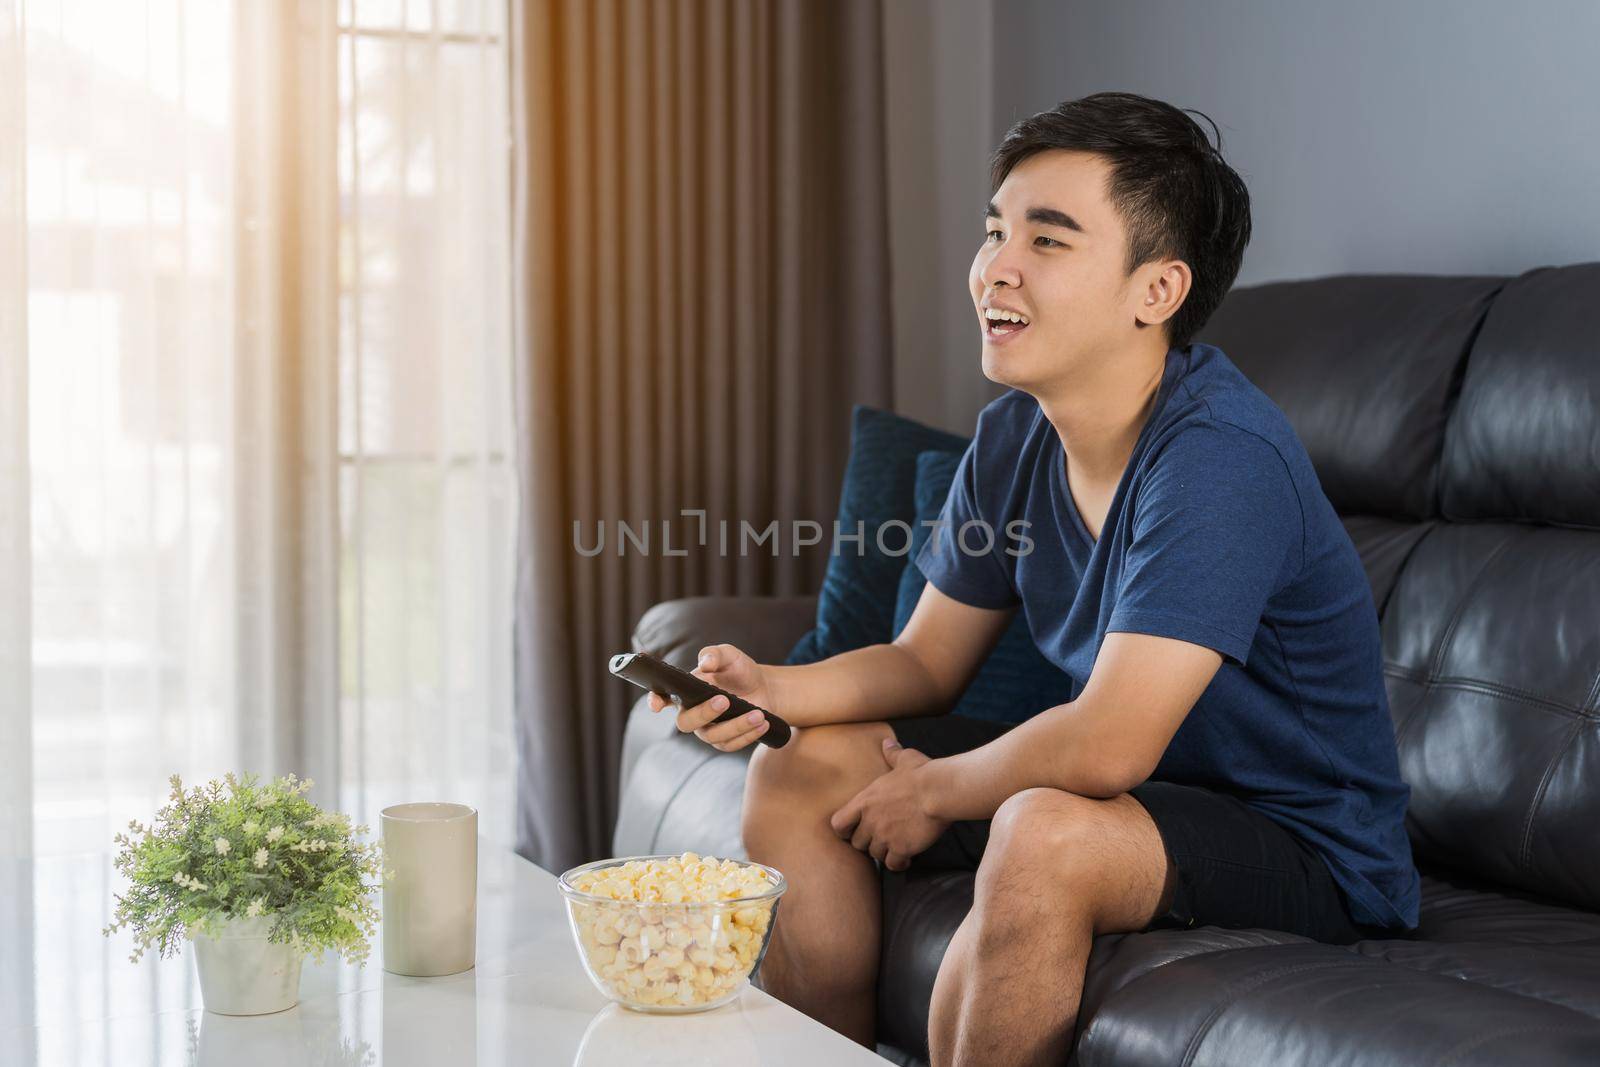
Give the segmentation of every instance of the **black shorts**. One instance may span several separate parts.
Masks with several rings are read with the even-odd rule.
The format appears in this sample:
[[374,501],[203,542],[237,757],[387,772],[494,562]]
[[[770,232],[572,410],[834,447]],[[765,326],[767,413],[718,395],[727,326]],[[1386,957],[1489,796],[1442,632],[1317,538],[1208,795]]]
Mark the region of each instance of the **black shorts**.
[[[1359,924],[1350,917],[1343,894],[1320,855],[1297,836],[1234,796],[1201,787],[1149,780],[1128,791],[1150,813],[1178,875],[1170,909],[1146,929],[1214,926],[1282,930],[1326,943],[1345,944],[1372,937],[1407,937],[1404,931]],[[937,759],[975,749],[1006,732],[1011,725],[954,715],[896,720],[889,724],[902,745]],[[928,850],[912,860],[911,869],[977,869],[989,836],[989,820],[955,822]]]

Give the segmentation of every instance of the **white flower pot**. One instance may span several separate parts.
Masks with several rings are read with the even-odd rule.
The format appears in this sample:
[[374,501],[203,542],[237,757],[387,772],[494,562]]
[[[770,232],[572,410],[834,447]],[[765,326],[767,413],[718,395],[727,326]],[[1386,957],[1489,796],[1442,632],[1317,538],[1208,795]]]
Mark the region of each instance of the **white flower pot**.
[[272,920],[267,917],[225,919],[216,937],[196,933],[192,935],[205,1010],[226,1015],[262,1015],[286,1010],[297,1004],[304,951],[289,944],[272,944],[267,939]]

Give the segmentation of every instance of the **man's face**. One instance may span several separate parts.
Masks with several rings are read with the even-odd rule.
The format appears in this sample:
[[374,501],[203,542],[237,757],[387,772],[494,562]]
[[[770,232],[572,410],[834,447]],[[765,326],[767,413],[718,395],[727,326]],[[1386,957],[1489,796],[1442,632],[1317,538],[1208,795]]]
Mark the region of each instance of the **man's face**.
[[[994,196],[985,223],[986,234],[970,270],[969,285],[982,332],[982,365],[985,376],[999,383],[1031,392],[1072,374],[1086,362],[1134,343],[1137,307],[1144,298],[1146,264],[1131,277],[1124,273],[1127,239],[1122,219],[1105,194],[1111,167],[1101,157],[1085,152],[1050,150],[1032,155],[1013,168]],[[992,321],[985,309],[991,304],[1022,313],[1029,324]]]

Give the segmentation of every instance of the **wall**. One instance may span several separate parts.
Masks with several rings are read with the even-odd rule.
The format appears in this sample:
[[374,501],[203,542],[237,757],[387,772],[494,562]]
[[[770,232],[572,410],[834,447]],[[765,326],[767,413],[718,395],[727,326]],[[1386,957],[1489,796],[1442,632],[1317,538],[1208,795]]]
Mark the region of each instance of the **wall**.
[[994,147],[993,4],[988,0],[884,0],[888,169],[891,192],[890,223],[894,313],[896,410],[912,417],[956,432],[971,433],[981,405],[1000,391],[980,373],[981,337],[967,289],[967,272],[982,240],[981,216],[988,197],[987,159]]
[[[1117,3],[996,0],[982,6],[992,19],[992,117],[983,126],[989,149],[1012,121],[1061,101],[1108,88],[1134,91],[1204,111],[1222,128],[1223,151],[1251,189],[1254,232],[1237,284],[1350,272],[1515,273],[1540,265],[1600,260],[1600,4],[1590,0],[1535,0],[1522,6],[1484,0],[1207,0],[1121,0]],[[973,356],[946,342],[937,387],[921,382],[906,399],[915,406],[936,390],[943,406],[905,409],[913,415],[936,410],[946,425],[968,430],[988,387]],[[966,231],[966,202],[942,201],[941,241],[952,244]],[[950,77],[963,88],[972,77],[963,49],[935,61],[961,60]],[[945,128],[968,119],[960,107],[932,123]]]

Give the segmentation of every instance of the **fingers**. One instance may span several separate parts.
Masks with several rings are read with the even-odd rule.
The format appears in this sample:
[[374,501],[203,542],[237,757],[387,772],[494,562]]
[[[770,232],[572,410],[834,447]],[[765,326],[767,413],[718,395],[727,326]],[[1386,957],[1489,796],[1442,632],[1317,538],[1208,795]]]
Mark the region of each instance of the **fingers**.
[[853,833],[860,819],[861,807],[858,793],[857,797],[848,802],[830,818],[830,826],[834,833],[842,838],[848,839]]
[[756,729],[765,727],[767,723],[764,715],[758,711],[752,711],[735,719],[702,727],[694,731],[697,737],[714,746],[720,746]]
[[696,732],[709,724],[728,709],[729,703],[727,697],[719,694],[710,700],[698,705],[681,710],[677,717],[677,730],[685,733]]
[[647,694],[649,705],[652,712],[658,712],[672,703],[670,700],[664,698],[659,694],[650,690]]
[[[731,739],[726,741],[708,741],[713,747],[726,752],[736,751],[754,742],[767,732],[770,725],[763,716],[759,723],[749,728],[745,728]],[[724,726],[743,726],[745,719],[741,719],[725,724],[720,724],[715,729],[719,729]],[[697,731],[697,736],[702,732]]]
[[738,691],[741,685],[748,680],[751,661],[734,646],[725,644],[704,647],[691,673],[725,689]]
[[889,851],[884,861],[884,865],[888,870],[897,872],[906,870],[909,865],[909,861],[908,857],[901,853]]
[[734,661],[736,650],[733,646],[724,644],[703,647],[700,651],[696,667],[699,671],[713,672],[726,668]]

